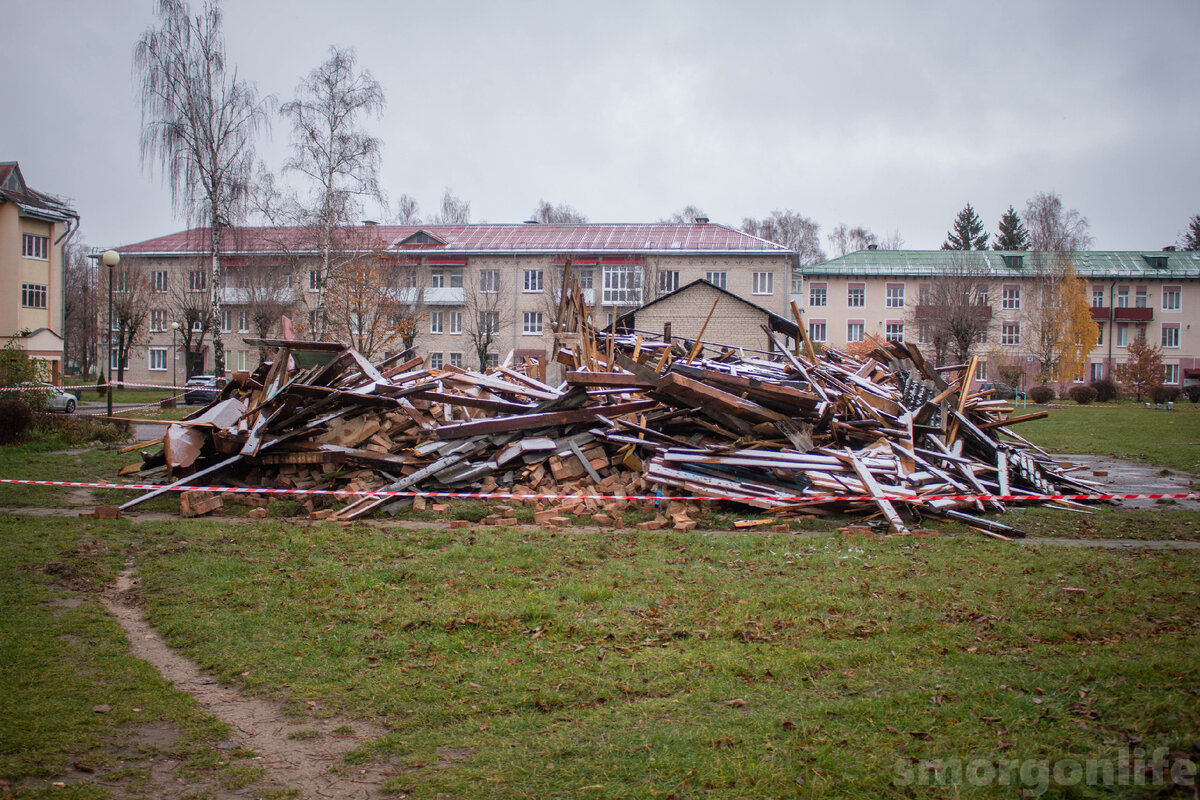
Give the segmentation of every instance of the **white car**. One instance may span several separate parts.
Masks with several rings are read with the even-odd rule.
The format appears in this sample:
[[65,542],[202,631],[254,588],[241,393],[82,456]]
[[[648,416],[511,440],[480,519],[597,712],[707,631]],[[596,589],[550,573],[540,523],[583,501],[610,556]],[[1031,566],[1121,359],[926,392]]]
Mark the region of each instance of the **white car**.
[[43,399],[45,410],[66,413],[73,413],[77,405],[76,397],[59,387],[49,383],[27,383],[21,384],[23,390],[20,396],[37,396]]

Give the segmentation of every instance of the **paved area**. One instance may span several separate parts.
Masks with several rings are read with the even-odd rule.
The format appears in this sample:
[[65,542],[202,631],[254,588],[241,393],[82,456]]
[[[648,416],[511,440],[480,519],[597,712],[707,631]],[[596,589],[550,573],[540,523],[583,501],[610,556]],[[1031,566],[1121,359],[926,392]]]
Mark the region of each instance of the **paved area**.
[[[1136,493],[1140,494],[1183,493],[1194,491],[1190,486],[1200,480],[1200,476],[1166,470],[1157,466],[1119,460],[1104,456],[1081,454],[1055,456],[1061,460],[1087,465],[1087,469],[1075,473],[1079,478],[1098,483],[1102,493]],[[1163,504],[1155,500],[1121,500],[1120,507],[1148,509],[1161,507]],[[1175,508],[1190,510],[1200,510],[1200,500],[1175,500]],[[1097,471],[1107,475],[1095,475]]]

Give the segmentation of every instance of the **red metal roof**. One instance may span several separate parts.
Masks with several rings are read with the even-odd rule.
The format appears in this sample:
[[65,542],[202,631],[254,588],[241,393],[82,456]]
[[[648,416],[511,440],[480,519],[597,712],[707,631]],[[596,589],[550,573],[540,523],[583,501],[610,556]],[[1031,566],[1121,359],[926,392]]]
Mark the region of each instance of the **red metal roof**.
[[[378,247],[400,252],[429,253],[453,252],[474,253],[662,252],[667,253],[700,252],[788,253],[785,247],[722,225],[710,223],[653,224],[493,224],[393,226],[377,225],[342,229],[343,247],[353,249],[370,249]],[[244,227],[228,231],[225,236],[224,250],[231,253],[285,251],[300,252],[313,249],[311,230],[303,228]],[[123,254],[194,254],[206,252],[208,228],[195,228],[115,248]],[[403,246],[401,242],[421,230],[445,242],[445,246],[430,244]]]

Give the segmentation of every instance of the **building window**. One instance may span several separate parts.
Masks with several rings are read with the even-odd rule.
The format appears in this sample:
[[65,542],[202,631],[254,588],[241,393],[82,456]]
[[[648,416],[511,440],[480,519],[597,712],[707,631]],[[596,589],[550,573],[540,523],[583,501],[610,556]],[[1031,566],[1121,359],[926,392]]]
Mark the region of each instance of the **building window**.
[[543,291],[543,270],[539,269],[525,269],[523,276],[523,291],[527,293],[535,293]]
[[1019,310],[1021,307],[1021,291],[1019,286],[1004,286],[1002,289],[1002,308],[1008,310]]
[[602,304],[609,305],[637,306],[641,304],[641,267],[637,265],[605,265],[602,272],[603,288]]
[[119,364],[119,348],[115,346],[110,349],[110,371],[115,371],[129,368],[129,353],[126,352],[125,356],[125,361],[123,366]]
[[889,342],[903,343],[904,339],[904,324],[901,322],[887,322],[885,326],[885,339]]
[[1128,325],[1124,324],[1118,324],[1117,326],[1116,345],[1120,347],[1126,347],[1128,344]]
[[443,353],[439,352],[431,352],[429,356],[429,367],[432,369],[442,369],[443,365]]
[[593,270],[589,268],[573,271],[573,276],[578,286],[582,290],[589,290],[593,288]]
[[461,269],[451,269],[437,268],[431,270],[430,277],[430,288],[463,288],[463,275]]
[[430,314],[430,334],[439,334],[443,333],[443,311],[432,311]]
[[152,279],[153,291],[156,293],[166,293],[168,289],[167,271],[152,271]]
[[495,335],[499,329],[499,312],[491,311],[479,312],[478,322],[479,326],[479,332],[484,335]]
[[163,310],[150,310],[150,332],[161,332],[166,330],[166,312]]
[[1177,311],[1181,310],[1181,287],[1175,286],[1167,286],[1163,288],[1162,297],[1162,310],[1167,311]]
[[188,292],[200,292],[205,290],[206,286],[206,273],[202,270],[194,270],[188,272]]
[[1104,308],[1104,297],[1105,293],[1103,287],[1093,287],[1092,292],[1092,307],[1099,308]]
[[1023,266],[1023,255],[1002,255],[1002,259],[1006,268],[1011,269],[1021,269]]
[[825,307],[827,304],[827,288],[825,284],[816,284],[810,285],[809,298],[809,307]]
[[22,254],[24,257],[44,260],[48,260],[49,248],[49,240],[47,236],[26,233],[23,234],[22,249]]
[[499,356],[495,353],[488,353],[485,358],[484,367],[487,368],[494,368],[498,367],[499,361]]
[[980,382],[987,381],[987,377],[988,373],[987,368],[987,362],[983,360],[979,360],[976,367],[975,380]]
[[1104,341],[1104,334],[1105,326],[1103,322],[1098,322],[1097,325],[1098,330],[1098,334],[1097,345],[1103,345]]
[[1180,329],[1178,324],[1163,325],[1161,332],[1162,348],[1180,348]]
[[167,368],[167,348],[163,347],[150,347],[148,351],[149,358],[148,369],[152,371],[165,371]]
[[918,330],[918,344],[927,344],[930,342],[929,329],[928,325],[919,325]]
[[706,271],[706,280],[718,288],[725,289],[727,285],[727,271]]
[[1164,364],[1164,384],[1179,384],[1179,364]]
[[809,320],[808,333],[810,340],[823,343],[827,341],[827,326],[825,321],[821,320]]
[[449,363],[451,367],[462,368],[463,364],[463,354],[460,352],[451,352],[449,355]]
[[449,324],[449,333],[452,334],[462,334],[462,311],[451,311],[447,313]]
[[232,330],[232,312],[227,309],[223,309],[221,313],[221,333],[230,333]]
[[249,314],[247,311],[239,311],[239,318],[238,329],[239,333],[247,333],[250,331]]
[[1125,308],[1129,307],[1129,291],[1128,287],[1120,287],[1117,291],[1117,308]]
[[21,290],[21,301],[22,307],[40,309],[46,309],[48,306],[48,289],[47,285],[41,284],[23,283]]
[[1011,322],[1002,323],[1002,329],[1001,344],[1007,346],[1015,346],[1020,345],[1020,327],[1019,323]]
[[774,274],[771,272],[755,272],[753,275],[753,294],[758,295],[769,295],[773,294],[773,282]]
[[985,345],[988,343],[989,333],[986,328],[977,332],[974,340],[976,344]]
[[310,310],[307,315],[309,333],[315,340],[320,332],[320,312],[317,310]]
[[1135,308],[1148,308],[1148,293],[1146,287],[1137,287],[1135,294]]
[[319,291],[321,286],[321,274],[320,270],[310,270],[308,273],[308,291],[313,292]]
[[847,323],[847,342],[858,342],[863,341],[865,333],[865,323],[862,321],[852,321]]
[[523,322],[522,335],[541,335],[543,330],[542,316],[542,312],[527,312],[523,312]]
[[115,270],[110,272],[110,278],[113,292],[118,294],[125,293],[129,290],[129,283],[128,272],[125,270]]
[[885,304],[887,308],[902,308],[904,305],[904,284],[888,284],[886,287],[886,300]]
[[920,284],[918,291],[918,306],[925,306],[930,305],[931,290],[928,284]]
[[664,294],[676,291],[679,287],[679,271],[675,270],[665,270],[659,272],[658,286],[659,292]]
[[847,289],[847,307],[865,307],[865,286],[861,285],[850,285]]
[[802,294],[803,276],[799,273],[793,272],[791,279],[791,288],[790,293],[793,295],[798,295]]
[[495,269],[485,269],[480,271],[479,282],[479,292],[491,294],[499,292],[499,271]]
[[1092,363],[1090,366],[1090,379],[1092,383],[1103,379],[1103,363]]

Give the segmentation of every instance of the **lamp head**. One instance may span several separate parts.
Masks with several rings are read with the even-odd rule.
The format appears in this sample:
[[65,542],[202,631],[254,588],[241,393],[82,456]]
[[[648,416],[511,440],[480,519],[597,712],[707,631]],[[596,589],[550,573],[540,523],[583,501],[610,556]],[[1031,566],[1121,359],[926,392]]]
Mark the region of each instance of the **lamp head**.
[[104,252],[101,258],[103,264],[110,269],[118,265],[120,261],[120,256],[118,252],[110,249]]
[[169,325],[172,329],[177,331],[180,327],[180,326],[179,322],[174,321]]

